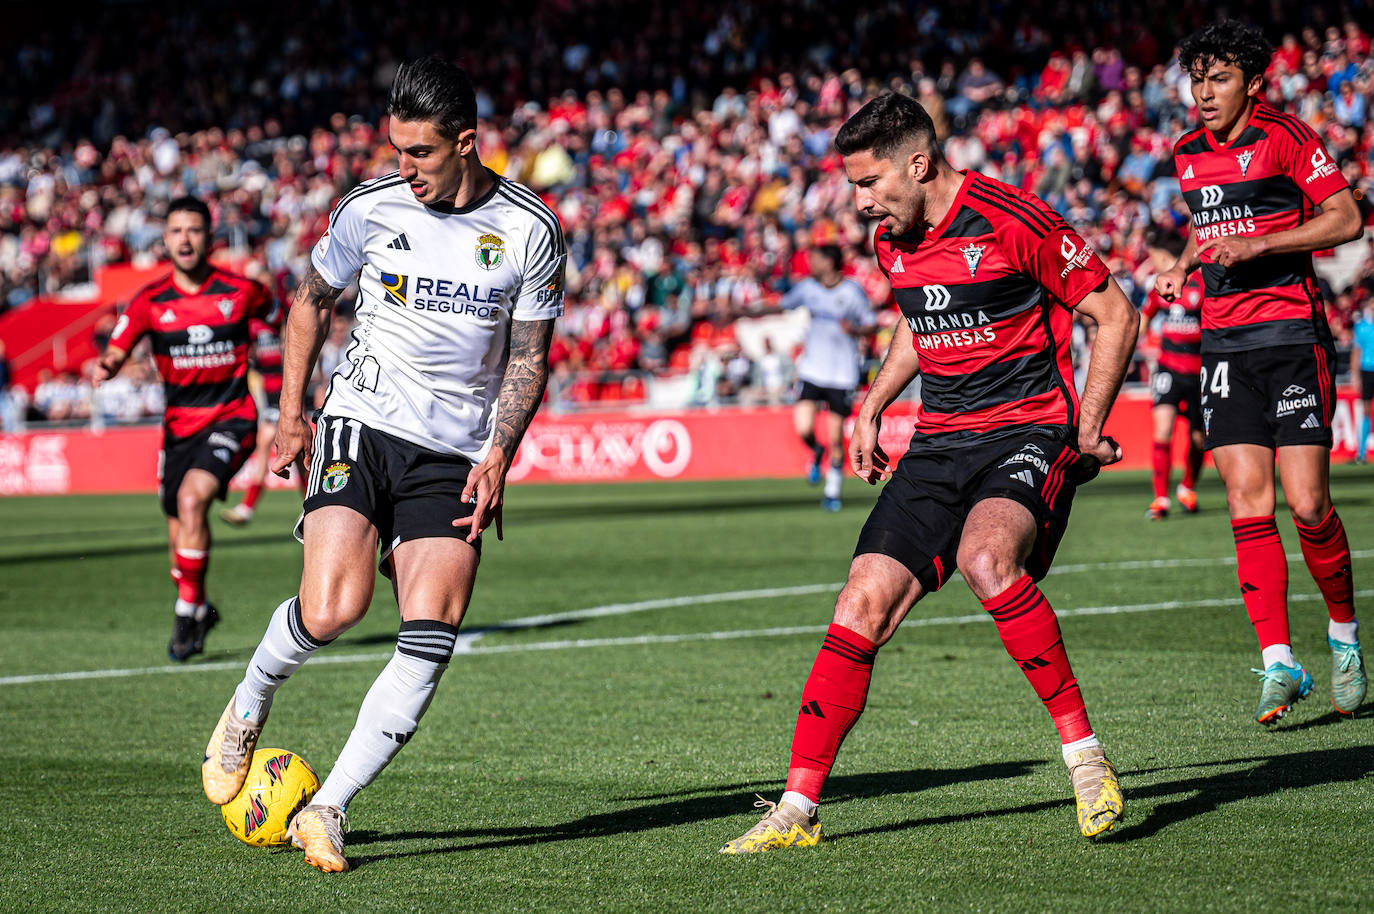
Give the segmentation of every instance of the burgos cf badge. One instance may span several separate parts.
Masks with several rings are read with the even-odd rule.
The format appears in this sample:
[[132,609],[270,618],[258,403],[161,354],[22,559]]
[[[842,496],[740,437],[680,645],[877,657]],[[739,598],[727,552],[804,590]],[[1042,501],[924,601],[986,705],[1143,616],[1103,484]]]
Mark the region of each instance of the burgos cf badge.
[[478,265],[486,270],[493,270],[500,266],[504,257],[504,241],[497,235],[490,233],[486,233],[479,236],[475,251],[475,258]]
[[326,468],[321,484],[322,491],[331,494],[341,491],[348,484],[350,468],[346,463],[339,462],[333,464]]
[[385,299],[389,302],[404,308],[407,304],[407,277],[404,275],[381,272],[380,279],[383,286]]

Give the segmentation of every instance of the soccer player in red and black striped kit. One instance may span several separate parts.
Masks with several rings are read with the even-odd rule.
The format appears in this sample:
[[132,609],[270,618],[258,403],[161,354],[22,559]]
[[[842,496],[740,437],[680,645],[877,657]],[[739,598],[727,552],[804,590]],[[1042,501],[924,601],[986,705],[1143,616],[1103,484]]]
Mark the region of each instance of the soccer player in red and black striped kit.
[[[870,101],[841,128],[836,140],[861,213],[878,221],[875,251],[904,317],[857,417],[850,447],[851,468],[868,483],[889,479],[863,529],[830,626],[801,696],[785,793],[756,826],[721,849],[730,854],[816,844],[822,838],[816,808],[838,749],[864,708],[876,654],[920,597],[939,588],[957,567],[992,618],[1004,645],[1054,720],[1076,799],[1079,828],[1089,838],[1112,828],[1123,812],[1118,778],[1091,726],[1052,608],[1038,587],[1064,534],[1076,486],[1122,453],[1101,431],[1131,359],[1139,324],[1138,314],[1090,246],[1040,199],[982,175],[955,171],[942,157],[928,113],[907,95],[889,94]],[[894,468],[877,444],[881,413],[920,372],[922,403],[910,448]],[[1074,388],[1069,343],[1075,311],[1099,325],[1081,402]]]
[[[243,526],[252,521],[258,500],[264,489],[271,454],[280,416],[280,404],[283,385],[282,315],[280,309],[275,309],[267,319],[254,319],[249,326],[253,341],[250,364],[260,377],[262,398],[259,411],[259,423],[255,451],[248,461],[247,487],[239,504],[221,509],[220,518],[233,526]],[[306,473],[298,460],[293,467],[293,476],[304,498]]]
[[[1149,296],[1142,313],[1147,322],[1164,311],[1160,335],[1160,352],[1151,381],[1153,434],[1152,477],[1154,497],[1146,513],[1150,520],[1163,520],[1169,514],[1171,503],[1168,494],[1174,429],[1180,416],[1186,417],[1189,428],[1189,446],[1181,481],[1175,493],[1182,508],[1189,514],[1197,512],[1196,482],[1204,457],[1204,438],[1199,381],[1203,290],[1199,281],[1192,281],[1170,302],[1166,302],[1156,293]],[[1156,232],[1148,241],[1149,258],[1155,269],[1161,272],[1171,266],[1182,252],[1185,242],[1175,233]]]
[[1206,442],[1227,491],[1242,597],[1262,650],[1261,695],[1255,719],[1272,725],[1313,688],[1312,676],[1293,658],[1287,609],[1288,566],[1275,521],[1275,467],[1299,535],[1303,557],[1326,602],[1332,664],[1332,703],[1339,712],[1353,714],[1365,697],[1366,683],[1354,610],[1350,549],[1330,495],[1329,472],[1335,402],[1334,349],[1310,254],[1359,237],[1363,228],[1354,195],[1317,134],[1308,125],[1261,102],[1265,72],[1274,51],[1257,28],[1228,20],[1200,30],[1180,43],[1180,64],[1189,74],[1203,125],[1178,140],[1174,157],[1185,200],[1193,215],[1191,237],[1176,264],[1157,279],[1156,289],[1167,301],[1179,297],[1188,274],[1200,268],[1204,282],[1201,385]]
[[173,267],[169,275],[139,290],[121,316],[93,375],[97,384],[117,374],[134,345],[147,334],[165,390],[164,442],[160,458],[159,500],[167,518],[172,577],[177,587],[173,633],[168,645],[169,658],[180,662],[203,651],[205,636],[218,620],[218,612],[204,594],[211,540],[208,513],[212,500],[224,498],[228,483],[254,449],[257,409],[247,387],[247,372],[250,322],[268,318],[274,306],[263,286],[209,264],[211,213],[197,198],[183,197],[169,203],[163,240]]

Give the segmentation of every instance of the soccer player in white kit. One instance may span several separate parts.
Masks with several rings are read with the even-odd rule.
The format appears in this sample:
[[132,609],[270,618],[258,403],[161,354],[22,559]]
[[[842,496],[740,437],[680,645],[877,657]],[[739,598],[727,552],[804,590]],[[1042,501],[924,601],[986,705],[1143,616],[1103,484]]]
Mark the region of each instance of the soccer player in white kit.
[[[828,455],[822,504],[826,510],[837,511],[840,507],[844,460],[843,421],[849,416],[860,379],[859,340],[876,329],[876,318],[867,295],[860,284],[844,277],[842,253],[837,246],[827,245],[811,250],[810,264],[813,275],[791,288],[778,305],[783,311],[801,307],[809,313],[810,321],[797,371],[800,387],[794,413],[795,430],[814,456],[808,468],[808,479],[813,485],[821,481],[822,461]],[[823,403],[827,408],[827,445],[821,446],[814,435],[818,409]]]
[[[328,873],[348,870],[343,838],[348,804],[412,738],[454,651],[457,631],[471,596],[484,528],[499,523],[506,475],[545,388],[554,319],[562,313],[566,245],[557,217],[533,192],[483,167],[476,149],[476,95],[464,71],[436,56],[403,64],[391,88],[389,138],[399,157],[399,171],[362,184],[338,201],[290,312],[285,345],[283,395],[273,470],[281,473],[299,456],[307,462],[309,483],[298,533],[305,547],[300,593],[280,603],[206,749],[201,778],[209,800],[223,805],[240,791],[276,689],[316,651],[358,622],[368,610],[375,580],[374,557],[392,580],[402,617],[396,650],[362,702],[356,725],[318,794],[294,818],[288,831],[311,865]],[[304,389],[330,325],[334,300],[357,276],[359,321],[345,359],[334,372],[313,439],[305,414]]]

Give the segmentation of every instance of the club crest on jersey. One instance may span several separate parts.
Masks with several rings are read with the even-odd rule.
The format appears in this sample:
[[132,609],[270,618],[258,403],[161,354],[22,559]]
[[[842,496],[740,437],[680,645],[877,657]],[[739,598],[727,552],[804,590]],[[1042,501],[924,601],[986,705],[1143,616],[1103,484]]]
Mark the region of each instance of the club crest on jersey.
[[228,298],[223,298],[217,302],[217,306],[223,317],[227,320],[232,313],[234,305],[233,300]]
[[393,274],[382,272],[379,276],[385,292],[386,300],[401,307],[407,307],[407,276],[399,274]]
[[1247,175],[1248,167],[1253,157],[1253,150],[1248,150],[1235,156],[1237,160],[1243,177]]
[[321,487],[324,492],[331,494],[341,491],[348,483],[350,472],[350,466],[340,461],[331,465],[326,469],[321,482]]
[[475,250],[475,259],[478,265],[486,270],[494,270],[499,267],[504,258],[504,241],[497,235],[490,233],[485,233],[479,236]]
[[985,249],[985,245],[980,245],[971,243],[960,250],[964,257],[970,273],[971,278],[976,277],[976,271],[983,255]]

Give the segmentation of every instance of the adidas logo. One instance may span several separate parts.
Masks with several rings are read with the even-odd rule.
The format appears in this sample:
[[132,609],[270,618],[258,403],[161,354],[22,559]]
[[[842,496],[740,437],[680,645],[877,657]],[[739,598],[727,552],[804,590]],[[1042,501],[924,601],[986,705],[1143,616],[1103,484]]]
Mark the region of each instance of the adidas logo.
[[405,745],[413,736],[416,731],[412,731],[401,733],[394,733],[387,731],[382,731],[383,735],[395,741],[401,745]]
[[900,254],[898,254],[889,272],[892,273],[904,273],[905,271]]
[[818,702],[813,700],[802,705],[799,711],[799,715],[804,715],[815,716],[824,719],[825,717]]
[[1321,423],[1315,415],[1314,413],[1309,413],[1308,417],[1302,422],[1300,427],[1304,429],[1315,429],[1321,427]]
[[1181,176],[1179,180],[1191,180],[1194,176],[1193,167],[1191,162],[1185,171]]
[[1012,478],[1017,480],[1028,486],[1034,487],[1034,477],[1030,470],[1022,470],[1012,475]]
[[1243,582],[1240,586],[1242,593],[1251,593],[1256,592],[1260,589],[1255,585],[1248,582]]
[[411,249],[405,234],[403,232],[385,246],[391,249],[410,251]]
[[1029,671],[1050,666],[1051,662],[1041,657],[1037,657],[1019,663],[1020,668],[1024,671]]
[[176,319],[174,312],[170,309],[164,312],[159,319],[159,323],[170,323],[175,321]]

